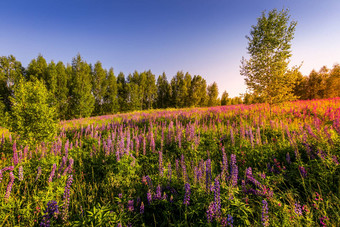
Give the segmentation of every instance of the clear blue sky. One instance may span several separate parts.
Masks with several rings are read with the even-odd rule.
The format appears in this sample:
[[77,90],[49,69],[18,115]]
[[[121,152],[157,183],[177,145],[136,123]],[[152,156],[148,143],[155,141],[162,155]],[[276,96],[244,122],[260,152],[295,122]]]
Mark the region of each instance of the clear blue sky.
[[29,1],[8,0],[0,2],[0,56],[6,56],[12,54],[25,66],[40,53],[48,60],[70,62],[79,52],[88,63],[94,63],[99,59],[105,68],[113,67],[116,75],[121,71],[126,75],[136,70],[141,71],[150,69],[157,76],[165,71],[169,80],[179,69],[194,75],[199,74],[205,78],[209,84],[216,80],[220,94],[225,90],[233,97],[245,92],[244,78],[239,74],[240,61],[243,56],[247,57],[247,41],[245,36],[249,34],[252,25],[256,24],[258,18],[263,10],[289,8],[292,19],[298,22],[292,46],[292,64],[297,65],[302,63],[301,72],[306,76],[313,68],[318,70],[324,65],[331,67],[336,63],[340,63],[340,0],[172,0],[57,0]]

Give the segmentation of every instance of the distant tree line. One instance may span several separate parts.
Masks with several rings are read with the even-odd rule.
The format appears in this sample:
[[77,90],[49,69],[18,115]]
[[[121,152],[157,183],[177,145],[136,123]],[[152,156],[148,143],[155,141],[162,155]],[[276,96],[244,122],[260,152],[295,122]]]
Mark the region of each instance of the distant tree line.
[[[313,70],[311,72],[308,76],[304,76],[298,71],[294,73],[297,73],[293,94],[297,97],[298,100],[303,100],[322,99],[327,98],[340,97],[340,64],[335,64],[332,69],[328,69],[325,65],[319,71]],[[234,99],[238,98],[240,102],[236,103],[250,104],[261,103],[265,102],[263,98],[259,96],[254,93],[252,94],[246,93],[238,97],[232,98]],[[222,99],[223,101],[223,94]]]
[[32,60],[26,68],[13,56],[6,56],[0,57],[0,116],[12,110],[11,96],[13,97],[15,88],[18,83],[29,82],[42,82],[46,87],[49,94],[49,101],[50,105],[56,107],[57,113],[59,119],[69,119],[131,111],[142,110],[147,110],[157,108],[173,108],[213,106],[220,105],[221,101],[218,97],[218,87],[216,83],[207,86],[206,80],[199,75],[192,76],[188,73],[184,73],[180,70],[169,82],[165,73],[156,77],[151,71],[135,72],[126,76],[121,72],[116,76],[112,68],[105,70],[99,60],[93,65],[89,64],[79,55],[74,57],[71,64],[65,64],[60,61],[56,63],[52,61],[48,64],[42,55]]

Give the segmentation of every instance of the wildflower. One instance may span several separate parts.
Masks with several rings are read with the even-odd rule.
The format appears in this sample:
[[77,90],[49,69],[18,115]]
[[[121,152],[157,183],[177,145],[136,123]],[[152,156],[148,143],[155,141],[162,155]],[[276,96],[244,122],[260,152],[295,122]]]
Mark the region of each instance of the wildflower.
[[64,222],[66,222],[68,218],[68,211],[70,200],[70,191],[71,185],[73,181],[73,176],[71,175],[69,175],[67,180],[63,196],[63,200],[64,204],[63,205],[63,209],[62,218]]
[[16,145],[16,141],[14,141],[13,146],[13,165],[16,166],[17,165],[19,161],[18,162],[18,157]]
[[305,178],[307,177],[307,172],[303,166],[299,166],[299,171],[302,177]]
[[221,204],[220,191],[220,185],[218,179],[215,180],[214,193],[214,199],[216,204],[217,212],[219,212],[221,208]]
[[263,204],[262,209],[262,218],[261,218],[263,226],[269,226],[268,208],[268,204],[266,200],[263,200],[262,203]]
[[49,227],[50,225],[50,220],[52,217],[57,218],[59,211],[58,206],[56,201],[50,200],[47,205],[47,209],[44,211],[45,215],[44,215],[41,223],[40,224],[41,227]]
[[298,202],[294,204],[295,206],[294,210],[297,215],[301,216],[302,215],[302,211],[301,206]]
[[236,163],[236,155],[232,154],[231,155],[231,181],[233,186],[235,187],[237,185],[238,173],[238,167]]
[[207,159],[206,164],[206,190],[208,191],[210,186],[211,174],[211,160],[209,159]]
[[23,181],[23,166],[20,166],[19,169],[19,174],[18,172],[19,176],[19,181]]
[[143,214],[144,212],[144,204],[145,203],[141,202],[140,209],[140,214]]
[[131,213],[132,212],[134,211],[134,200],[129,200],[128,203],[128,209]]
[[163,162],[162,153],[163,152],[159,151],[159,172],[160,176],[163,176]]
[[162,192],[161,194],[162,190],[161,192],[161,187],[159,184],[156,189],[156,193],[155,198],[156,200],[160,200],[162,196],[161,197]]
[[322,216],[320,219],[319,217],[320,225],[324,227],[327,226],[325,222],[323,221],[328,220],[329,220],[329,218],[325,216]]
[[56,164],[54,162],[52,169],[51,174],[50,172],[50,176],[48,182],[48,183],[52,182],[53,176],[54,178],[56,168]]
[[58,174],[62,174],[61,173],[63,169],[66,164],[67,160],[66,156],[63,156],[62,158],[62,162],[58,170]]
[[191,184],[187,183],[185,185],[185,193],[183,205],[184,203],[187,207],[190,203],[190,185]]
[[14,181],[14,176],[13,172],[10,172],[9,177],[10,175],[10,180],[8,184],[5,196],[5,200],[6,202],[9,198],[11,191]]
[[35,181],[37,181],[40,177],[42,173],[40,165],[37,169],[37,175]]
[[147,193],[147,197],[149,205],[150,205],[152,201],[152,196],[150,188]]

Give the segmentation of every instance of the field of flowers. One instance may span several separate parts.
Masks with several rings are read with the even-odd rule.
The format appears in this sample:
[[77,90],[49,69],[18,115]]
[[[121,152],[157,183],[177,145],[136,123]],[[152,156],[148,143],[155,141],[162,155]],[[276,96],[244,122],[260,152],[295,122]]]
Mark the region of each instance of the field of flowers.
[[37,147],[22,147],[19,138],[15,139],[8,135],[2,136],[0,146],[0,225],[9,226],[144,226],[245,226],[337,226],[340,222],[340,98],[334,99],[291,102],[271,108],[265,104],[143,112],[115,115],[61,122],[59,135],[53,143],[41,144]]

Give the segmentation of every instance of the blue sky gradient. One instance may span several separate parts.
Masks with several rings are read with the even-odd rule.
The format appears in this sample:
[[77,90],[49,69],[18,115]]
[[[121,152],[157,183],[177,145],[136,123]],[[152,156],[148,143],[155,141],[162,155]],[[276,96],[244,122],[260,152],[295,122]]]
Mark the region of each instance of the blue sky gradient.
[[247,41],[245,36],[249,34],[252,25],[256,24],[258,18],[264,10],[288,8],[292,19],[298,22],[292,46],[291,65],[299,65],[303,62],[301,72],[306,76],[313,68],[318,70],[324,65],[331,67],[336,63],[340,63],[340,0],[240,0],[122,0],[116,1],[96,0],[60,0],[26,1],[11,0],[0,2],[0,56],[6,56],[12,54],[25,66],[40,53],[49,61],[71,62],[73,57],[80,53],[89,64],[100,60],[105,68],[113,67],[116,75],[121,71],[126,75],[135,71],[151,70],[157,76],[165,71],[169,80],[180,69],[193,75],[201,75],[210,83],[217,81],[220,94],[225,90],[233,97],[245,92],[244,78],[239,74],[240,61],[243,56],[247,57]]

